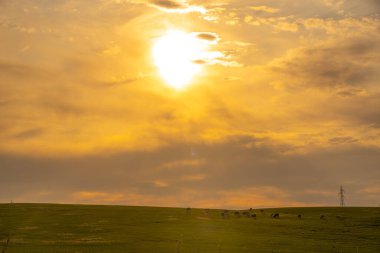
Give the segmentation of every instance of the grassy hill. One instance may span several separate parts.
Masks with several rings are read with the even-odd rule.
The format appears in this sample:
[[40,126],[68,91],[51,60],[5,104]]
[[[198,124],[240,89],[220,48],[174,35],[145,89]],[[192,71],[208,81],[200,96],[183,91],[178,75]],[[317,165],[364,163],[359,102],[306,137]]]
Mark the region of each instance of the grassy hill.
[[[8,236],[10,237],[7,253],[91,253],[103,252],[134,253],[214,253],[277,252],[287,253],[291,252],[320,253],[325,252],[380,253],[380,208],[294,208],[254,210],[258,218],[237,217],[232,210],[229,217],[222,218],[220,210],[211,210],[207,213],[202,209],[193,209],[188,213],[186,209],[172,208],[72,205],[38,204],[0,204],[0,253],[6,243]],[[280,218],[276,219],[269,217],[273,213],[279,213]],[[297,214],[302,214],[302,219],[297,218]],[[323,213],[325,219],[319,219]]]

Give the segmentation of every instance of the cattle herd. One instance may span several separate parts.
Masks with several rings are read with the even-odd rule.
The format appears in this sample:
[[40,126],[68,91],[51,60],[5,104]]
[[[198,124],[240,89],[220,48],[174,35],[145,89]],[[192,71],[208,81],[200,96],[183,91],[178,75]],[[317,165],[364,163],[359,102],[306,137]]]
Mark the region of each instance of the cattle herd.
[[[258,217],[256,213],[254,213],[252,208],[251,208],[247,211],[234,211],[232,212],[228,210],[222,210],[220,214],[222,218],[227,218],[233,214],[233,216],[237,218],[244,217],[255,219]],[[278,213],[273,213],[269,216],[275,219],[279,219],[280,218],[280,214]],[[263,215],[265,212],[264,210],[260,210],[260,211]],[[301,216],[302,215],[298,215],[299,219]]]
[[[254,213],[252,207],[248,210],[242,211],[238,211],[222,210],[220,213],[221,218],[224,219],[231,217],[241,218],[242,217],[250,218],[255,219],[258,217],[256,213]],[[271,212],[270,217],[274,219],[280,219],[280,214],[278,213],[272,213]],[[202,214],[208,216],[210,211],[209,209],[204,209]],[[186,207],[186,212],[189,216],[191,213],[191,208],[189,207],[187,209]],[[319,218],[321,219],[319,220],[326,220],[326,219],[325,215],[321,214]],[[345,218],[341,216],[337,216],[335,217],[339,220],[344,220]],[[304,219],[303,218],[302,214],[298,214],[297,217],[300,220]],[[261,209],[262,210],[259,210],[261,214],[265,215],[265,210]]]

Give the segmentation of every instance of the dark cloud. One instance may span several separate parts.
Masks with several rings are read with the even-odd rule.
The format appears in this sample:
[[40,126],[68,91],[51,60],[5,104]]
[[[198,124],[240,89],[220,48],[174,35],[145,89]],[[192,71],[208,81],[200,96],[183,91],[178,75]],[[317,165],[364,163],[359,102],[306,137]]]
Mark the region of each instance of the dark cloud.
[[[380,93],[374,93],[369,95],[363,96],[351,97],[349,103],[344,100],[332,106],[331,109],[335,111],[339,115],[343,116],[356,124],[363,125],[369,127],[380,128]],[[374,136],[371,138],[378,138],[378,136]]]
[[221,39],[220,38],[216,33],[206,32],[201,32],[196,34],[197,37],[203,40],[205,40],[213,42],[216,42]]
[[24,77],[25,76],[29,76],[35,74],[35,70],[32,68],[28,66],[21,64],[11,63],[5,62],[1,62],[0,60],[0,75],[7,75]]
[[187,7],[181,3],[177,2],[178,1],[164,0],[159,0],[157,1],[152,1],[151,4],[155,5],[162,8],[171,9],[182,9]]
[[374,37],[367,36],[356,38],[352,38],[349,40],[340,40],[333,43],[300,50],[291,57],[278,62],[273,66],[272,70],[289,76],[289,82],[294,83],[300,86],[311,86],[323,88],[327,87],[331,88],[336,87],[365,87],[375,83],[379,76],[380,64],[378,60],[380,57],[380,47],[379,38],[376,34]]
[[[69,201],[71,192],[89,191],[126,193],[132,189],[141,196],[152,196],[156,198],[172,197],[182,204],[180,190],[187,189],[201,192],[208,201],[218,201],[216,192],[237,192],[241,189],[255,188],[260,189],[272,188],[279,189],[289,195],[289,202],[301,202],[307,204],[335,205],[338,197],[326,195],[326,191],[334,193],[341,183],[350,191],[350,205],[375,205],[373,198],[363,202],[362,198],[365,194],[356,193],[360,189],[376,183],[380,176],[378,166],[380,159],[380,150],[358,147],[342,150],[321,150],[305,154],[286,155],[285,152],[293,148],[289,146],[277,146],[270,144],[270,140],[257,139],[247,136],[236,136],[223,143],[206,145],[202,144],[181,143],[173,144],[168,148],[147,152],[129,152],[110,155],[60,159],[38,158],[4,155],[0,156],[0,173],[8,176],[0,178],[0,200],[21,199],[25,193],[52,191],[62,195],[54,201]],[[166,187],[159,188],[153,183],[158,180],[168,183]],[[191,181],[194,177],[205,174],[199,180]],[[30,201],[34,201],[36,196],[30,195]],[[248,203],[248,205],[256,205],[261,203]],[[271,195],[275,193],[266,193],[266,197]]]
[[26,140],[27,139],[33,138],[38,136],[44,133],[45,132],[44,129],[40,128],[34,128],[36,129],[31,129],[24,131],[20,132],[13,136],[13,138]]
[[336,138],[332,138],[328,141],[331,142],[329,143],[336,144],[353,143],[358,141],[357,139],[350,137],[334,137]]
[[361,2],[354,0],[347,0],[342,4],[341,8],[347,15],[354,16],[375,15],[379,14],[380,8],[380,1],[378,0],[369,0],[359,1]]
[[107,87],[118,86],[132,83],[141,79],[141,77],[136,77],[132,78],[129,78],[117,81],[115,81],[105,82],[101,83],[102,87]]
[[191,5],[186,2],[182,2],[169,0],[159,0],[157,1],[152,1],[149,3],[150,5],[165,11],[172,12],[185,13],[192,12],[196,12],[205,13],[205,11],[204,7],[200,6]]
[[364,89],[356,88],[352,87],[354,88],[347,87],[347,88],[337,91],[336,95],[337,94],[340,97],[344,98],[348,98],[353,97],[366,95],[366,91]]
[[3,107],[8,105],[13,101],[11,100],[0,100],[0,107]]

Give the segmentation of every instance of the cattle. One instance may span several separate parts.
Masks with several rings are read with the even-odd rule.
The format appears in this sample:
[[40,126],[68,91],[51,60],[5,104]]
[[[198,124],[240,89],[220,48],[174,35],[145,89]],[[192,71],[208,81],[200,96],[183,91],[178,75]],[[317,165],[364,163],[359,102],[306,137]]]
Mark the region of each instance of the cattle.
[[275,213],[275,215],[274,213],[272,217],[275,219],[279,219],[280,217],[279,213]]
[[302,219],[302,215],[300,214],[298,214],[297,218],[300,219]]
[[191,214],[191,208],[189,206],[187,209],[186,207],[186,212],[187,214]]
[[251,214],[251,218],[256,219],[257,215],[254,213],[255,214]]
[[235,210],[234,214],[236,217],[240,217],[240,212],[236,211]]
[[245,211],[241,213],[243,214],[242,215],[246,217],[249,217],[250,213]]
[[325,220],[325,215],[320,215],[320,220]]
[[229,214],[228,210],[224,210],[221,212],[221,216],[224,220],[224,218],[228,218]]

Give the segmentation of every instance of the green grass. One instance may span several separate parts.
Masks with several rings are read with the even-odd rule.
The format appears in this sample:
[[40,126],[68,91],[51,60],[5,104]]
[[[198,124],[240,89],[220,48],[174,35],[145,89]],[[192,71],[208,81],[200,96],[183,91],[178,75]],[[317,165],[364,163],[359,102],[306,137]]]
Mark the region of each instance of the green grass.
[[[33,204],[0,204],[0,253],[10,232],[10,242],[7,253],[87,253],[108,252],[130,253],[236,253],[255,252],[310,253],[315,252],[380,253],[380,208],[302,208],[266,209],[263,213],[254,209],[258,219],[230,217],[222,220],[219,210],[211,210],[207,216],[202,209],[193,209],[189,215],[185,209],[173,208],[73,205]],[[280,219],[272,219],[270,213],[280,213]],[[320,220],[320,214],[325,214],[326,220]],[[296,219],[298,214],[304,215],[302,220]],[[343,219],[336,218],[339,214]]]

